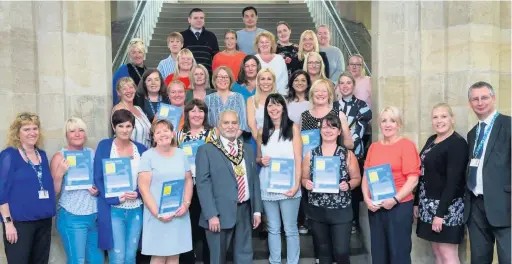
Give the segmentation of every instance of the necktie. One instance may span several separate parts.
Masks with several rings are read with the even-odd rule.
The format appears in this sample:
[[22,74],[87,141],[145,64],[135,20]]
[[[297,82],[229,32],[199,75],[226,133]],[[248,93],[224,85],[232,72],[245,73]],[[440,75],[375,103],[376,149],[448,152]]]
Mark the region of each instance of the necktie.
[[[238,202],[242,203],[241,202],[245,201],[245,177],[243,176],[238,176],[240,177],[236,177],[238,188]],[[230,149],[230,155],[235,156],[237,153],[236,149],[234,148],[234,144],[233,142],[229,142],[228,145]]]
[[228,145],[230,149],[229,152],[230,155],[235,156],[236,156],[237,152],[235,148],[234,147],[234,142],[229,142]]
[[196,39],[199,39],[200,36],[200,32],[196,32],[194,33],[196,37]]
[[[470,190],[472,190],[476,187],[477,177],[477,173],[478,167],[469,166],[469,172],[467,185]],[[482,122],[481,121],[480,125],[480,129],[477,141],[476,140],[474,148],[476,149],[483,139],[483,136],[485,131],[486,123]],[[477,154],[476,152],[473,158],[478,159],[482,158],[483,150],[483,145],[482,148]]]

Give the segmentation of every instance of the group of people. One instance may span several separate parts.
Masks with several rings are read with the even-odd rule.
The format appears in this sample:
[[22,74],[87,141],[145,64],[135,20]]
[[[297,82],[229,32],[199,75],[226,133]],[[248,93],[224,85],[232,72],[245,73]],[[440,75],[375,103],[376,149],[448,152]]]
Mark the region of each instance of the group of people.
[[[7,148],[0,153],[0,212],[3,222],[5,252],[9,263],[49,263],[52,218],[57,215],[56,223],[69,263],[103,263],[106,249],[110,263],[134,263],[138,248],[145,255],[152,256],[151,263],[194,263],[198,244],[202,243],[204,263],[224,264],[231,244],[234,263],[253,263],[252,230],[263,224],[268,233],[269,263],[281,263],[281,229],[286,235],[287,263],[300,263],[300,230],[312,233],[316,261],[321,264],[350,263],[350,238],[359,217],[359,202],[364,202],[369,210],[372,261],[376,264],[411,263],[411,236],[413,219],[417,218],[417,236],[431,242],[437,263],[459,263],[457,251],[467,225],[471,242],[471,260],[473,264],[491,263],[496,240],[499,263],[510,263],[510,124],[510,117],[499,113],[495,110],[496,97],[493,87],[487,82],[477,82],[468,89],[468,102],[480,122],[467,134],[467,141],[454,130],[455,117],[450,106],[444,103],[434,105],[431,115],[434,133],[418,154],[416,144],[399,133],[403,125],[400,111],[391,105],[380,110],[376,123],[383,137],[370,145],[366,139],[372,117],[370,78],[364,75],[362,55],[354,55],[348,59],[348,71],[344,71],[345,61],[337,48],[330,46],[328,27],[302,33],[299,46],[289,42],[291,30],[286,22],[279,22],[276,27],[279,41],[269,32],[256,27],[257,11],[253,6],[241,11],[246,28],[239,31],[228,31],[225,36],[226,50],[219,53],[215,35],[204,28],[205,13],[196,7],[189,14],[190,28],[180,33],[172,32],[167,39],[171,55],[160,63],[158,69],[147,69],[144,65],[145,50],[143,40],[135,39],[130,44],[130,63],[122,66],[113,78],[114,102],[111,118],[113,137],[101,140],[95,149],[87,148],[87,124],[81,119],[73,116],[63,125],[67,144],[49,160],[43,149],[42,125],[37,114],[25,112],[18,114],[9,129]],[[63,152],[71,150],[88,150],[93,161],[94,186],[86,190],[69,190],[62,187],[70,165]],[[117,197],[106,197],[103,166],[104,159],[129,157],[134,189]],[[385,164],[390,165],[396,195],[379,203],[373,201],[365,169]],[[323,168],[314,161],[323,157],[335,157],[339,162],[339,182],[335,192],[316,192],[314,175]],[[169,216],[159,216],[162,184],[170,180],[184,180],[183,200],[176,212]],[[272,159],[293,159],[292,187],[283,193],[269,189]],[[182,109],[183,114],[177,124],[156,117],[165,103]],[[319,130],[320,144],[305,151],[304,132]],[[194,162],[190,162],[182,145],[201,140]]]

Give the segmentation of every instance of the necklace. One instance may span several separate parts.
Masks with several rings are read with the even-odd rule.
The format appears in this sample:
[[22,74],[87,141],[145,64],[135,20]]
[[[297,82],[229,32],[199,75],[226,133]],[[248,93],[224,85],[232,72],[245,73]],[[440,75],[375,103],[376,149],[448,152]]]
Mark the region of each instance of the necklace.
[[[138,69],[134,64],[130,63],[130,64],[138,76],[141,81],[142,79],[142,77],[138,70]],[[141,68],[143,68],[143,70],[144,72],[146,68],[145,66]]]

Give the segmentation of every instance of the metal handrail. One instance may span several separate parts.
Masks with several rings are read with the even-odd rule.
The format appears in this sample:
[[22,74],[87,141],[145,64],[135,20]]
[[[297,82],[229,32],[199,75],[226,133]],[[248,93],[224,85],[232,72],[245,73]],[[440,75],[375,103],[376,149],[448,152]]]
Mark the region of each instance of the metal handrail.
[[[328,25],[332,30],[331,34],[332,34],[331,40],[333,45],[338,47],[342,47],[350,57],[355,54],[360,54],[358,49],[351,37],[332,2],[329,0],[305,0],[309,10],[315,22],[316,26],[324,25]],[[368,66],[364,61],[364,67],[366,71],[367,75],[372,75]]]
[[112,66],[112,71],[115,72],[120,66],[128,61],[128,52],[129,42],[134,38],[140,38],[144,40],[146,51],[146,55],[150,46],[150,42],[160,13],[165,0],[157,0],[145,1],[140,1],[140,2],[130,23],[128,30],[124,36],[121,44],[115,55]]

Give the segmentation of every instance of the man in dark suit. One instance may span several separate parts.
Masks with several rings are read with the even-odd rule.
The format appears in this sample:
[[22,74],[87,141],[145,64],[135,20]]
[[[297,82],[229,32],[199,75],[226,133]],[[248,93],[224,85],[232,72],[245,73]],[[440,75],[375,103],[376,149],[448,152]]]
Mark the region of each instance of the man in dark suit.
[[236,137],[239,130],[239,118],[237,112],[227,110],[219,115],[218,129],[220,136],[215,140],[199,147],[196,157],[196,184],[197,192],[202,209],[198,225],[206,229],[206,237],[210,251],[210,264],[226,264],[226,254],[232,239],[234,239],[233,250],[233,260],[235,264],[252,264],[253,256],[251,229],[257,228],[261,221],[262,203],[261,198],[259,178],[256,172],[256,166],[253,151],[250,146]]
[[467,136],[470,152],[470,164],[468,164],[467,189],[465,200],[464,220],[467,221],[471,248],[471,264],[492,264],[494,245],[496,240],[499,263],[511,263],[511,123],[511,117],[498,113],[495,108],[496,97],[492,86],[485,82],[477,82],[470,87],[468,91],[469,103],[479,120],[478,124],[470,130]]

